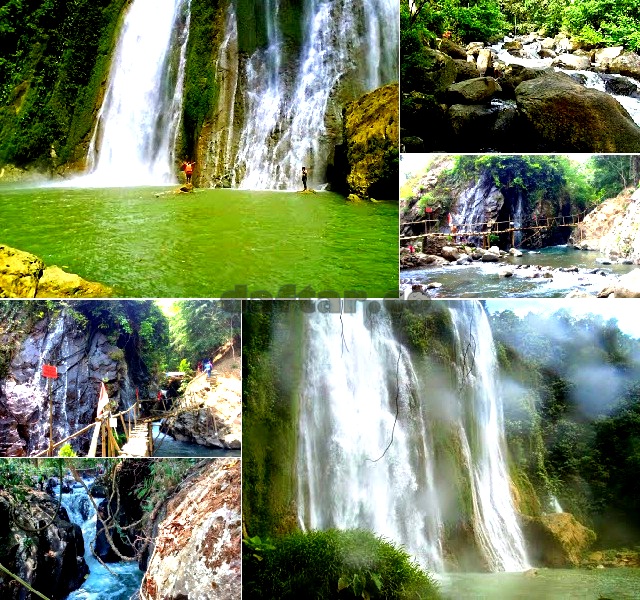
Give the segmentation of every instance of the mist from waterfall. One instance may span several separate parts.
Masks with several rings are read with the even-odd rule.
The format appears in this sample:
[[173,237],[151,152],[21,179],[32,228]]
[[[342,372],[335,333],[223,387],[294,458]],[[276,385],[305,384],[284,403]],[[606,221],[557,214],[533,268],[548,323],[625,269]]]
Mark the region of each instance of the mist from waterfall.
[[340,106],[331,100],[339,93],[351,99],[397,79],[398,33],[397,4],[390,0],[305,0],[303,8],[303,44],[300,52],[299,65],[292,84],[287,82],[292,65],[283,59],[284,45],[277,24],[279,0],[267,0],[267,48],[256,50],[247,62],[244,75],[245,101],[245,118],[234,170],[240,187],[250,189],[295,189],[299,187],[302,165],[310,169],[310,185],[324,184],[326,167],[332,151],[332,139],[341,135],[336,129],[341,120]]
[[[457,381],[447,389],[437,386],[425,359],[414,355],[394,337],[390,315],[384,309],[373,315],[361,304],[353,314],[308,314],[306,320],[304,372],[300,395],[299,438],[297,471],[298,489],[298,519],[305,529],[367,528],[402,545],[425,567],[442,572],[446,524],[469,519],[478,551],[491,570],[522,571],[529,567],[511,495],[506,465],[502,404],[497,384],[497,364],[489,322],[480,304],[469,301],[447,304],[455,343]],[[463,515],[455,508],[461,499],[451,497],[450,479],[462,479],[470,497],[469,514]],[[460,450],[454,457],[456,473],[451,472],[451,459],[442,458],[454,447]]]
[[88,174],[75,182],[84,186],[106,187],[171,184],[177,180],[174,150],[181,115],[186,52],[190,15],[190,0],[134,0],[126,13],[113,59],[107,87],[88,152]]

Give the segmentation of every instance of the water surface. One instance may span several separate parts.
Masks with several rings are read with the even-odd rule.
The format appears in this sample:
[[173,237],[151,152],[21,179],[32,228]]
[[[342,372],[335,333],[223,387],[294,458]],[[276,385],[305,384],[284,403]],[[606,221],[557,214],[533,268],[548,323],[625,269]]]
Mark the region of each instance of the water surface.
[[[332,291],[342,294],[349,290],[362,290],[370,297],[382,297],[392,292],[398,282],[397,202],[352,203],[331,192],[311,194],[202,189],[190,194],[174,194],[172,189],[161,188],[75,189],[42,187],[17,189],[0,187],[0,242],[41,257],[47,265],[57,265],[86,279],[110,285],[119,297],[243,297],[247,295],[316,297]],[[283,292],[283,286],[296,286]]]
[[212,448],[193,443],[178,441],[170,436],[160,432],[160,423],[153,423],[154,447],[154,457],[241,457],[241,450],[229,450],[218,448]]
[[614,568],[612,569],[537,569],[537,575],[533,576],[522,573],[473,573],[451,574],[444,577],[441,583],[441,587],[444,597],[448,600],[522,600],[526,599],[545,600],[597,600],[602,597],[611,600],[637,600],[640,596],[640,568]]
[[[475,262],[470,265],[449,265],[442,267],[430,267],[403,270],[401,278],[410,278],[421,283],[438,282],[443,284],[434,294],[440,297],[563,297],[570,291],[577,288],[590,293],[597,293],[607,286],[607,275],[622,275],[639,267],[623,264],[603,265],[596,261],[602,257],[598,252],[582,251],[566,246],[555,246],[532,252],[526,252],[519,258],[507,257],[500,263],[489,263]],[[497,274],[506,265],[539,265],[555,268],[575,266],[581,269],[599,270],[596,274],[554,272],[554,278],[526,278],[517,276],[505,278]]]

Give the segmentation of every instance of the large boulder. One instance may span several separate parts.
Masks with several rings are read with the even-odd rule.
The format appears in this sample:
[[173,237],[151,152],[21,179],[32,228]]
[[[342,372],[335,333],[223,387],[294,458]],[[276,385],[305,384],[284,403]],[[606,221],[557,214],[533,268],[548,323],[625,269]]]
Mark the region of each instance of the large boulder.
[[619,277],[617,283],[608,286],[598,293],[598,298],[640,298],[640,269],[636,269],[628,273]]
[[397,197],[399,136],[399,117],[398,113],[399,93],[398,84],[391,84],[377,89],[348,104],[345,110],[344,125],[344,138],[346,146],[347,175],[346,180],[348,191],[362,197],[382,198],[387,199]]
[[640,128],[633,121],[628,113],[614,98],[603,92],[585,88],[563,73],[552,73],[520,84],[515,91],[519,112],[526,120],[533,138],[532,144],[523,150],[563,151],[576,152],[640,152]]
[[466,60],[466,56],[467,54],[466,50],[451,40],[446,38],[442,38],[438,45],[438,49],[445,54],[455,59],[462,59]]
[[422,52],[420,59],[415,66],[411,65],[407,66],[404,71],[405,75],[403,81],[411,81],[411,89],[407,91],[416,91],[426,94],[433,94],[444,90],[455,81],[457,71],[456,66],[452,58],[442,52],[425,47]]
[[640,80],[640,56],[632,52],[626,52],[612,59],[609,65],[610,72],[629,76],[634,78]]
[[480,77],[480,73],[475,63],[460,59],[454,59],[456,67],[456,82],[472,79]]
[[605,89],[608,93],[625,96],[640,98],[638,85],[628,78],[616,75],[607,75],[603,74],[602,77],[605,82]]
[[552,68],[536,68],[526,67],[522,65],[513,64],[506,67],[499,81],[504,97],[515,98],[515,90],[522,82],[531,80],[554,72]]
[[590,59],[586,56],[580,56],[573,54],[561,54],[552,60],[552,65],[563,69],[578,70],[588,70],[591,65]]
[[479,72],[480,76],[484,76],[492,67],[493,63],[493,59],[491,49],[487,48],[484,48],[479,51],[476,64]]
[[168,499],[157,513],[161,516],[151,526],[156,534],[151,555],[145,554],[142,558],[142,568],[146,567],[146,574],[140,594],[141,600],[152,600],[188,598],[207,600],[237,600],[241,584],[241,472],[239,459],[217,459],[200,464]]
[[621,55],[624,49],[623,46],[616,46],[614,47],[610,47],[598,49],[595,52],[594,57],[594,61],[597,68],[604,67],[608,68],[610,65],[612,60],[616,58]]
[[462,151],[472,151],[481,148],[490,148],[492,144],[492,134],[500,109],[496,107],[483,105],[455,104],[449,107],[449,118],[451,127],[453,131],[455,143],[450,142],[450,146]]
[[493,77],[478,77],[478,78],[466,80],[452,85],[447,89],[447,97],[450,104],[481,104],[489,101],[497,92],[502,90]]
[[36,296],[42,298],[72,297],[91,298],[101,298],[111,296],[113,293],[111,289],[101,284],[87,281],[77,275],[66,272],[56,266],[45,268],[39,283]]
[[521,524],[529,558],[534,565],[548,567],[565,567],[578,566],[583,555],[595,541],[596,534],[576,520],[571,513],[554,513],[536,517],[521,516]]
[[5,245],[0,245],[0,298],[31,298],[35,297],[39,280],[44,269],[44,264],[42,260],[32,254],[18,250]]

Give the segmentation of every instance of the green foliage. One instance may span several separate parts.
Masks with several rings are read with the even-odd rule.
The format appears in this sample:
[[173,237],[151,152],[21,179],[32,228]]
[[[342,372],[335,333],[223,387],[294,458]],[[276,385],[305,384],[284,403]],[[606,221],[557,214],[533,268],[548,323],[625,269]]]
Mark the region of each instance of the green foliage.
[[597,191],[597,199],[602,200],[608,198],[614,197],[627,187],[636,187],[640,180],[640,157],[633,155],[594,155],[588,163],[588,167],[591,171],[591,179],[592,185]]
[[[92,131],[94,110],[100,93],[100,87],[109,68],[121,12],[127,0],[77,0],[70,2],[59,0],[8,0],[0,9],[0,30],[4,42],[0,46],[0,165],[8,162],[21,166],[34,163],[44,168],[54,168],[58,163],[74,159],[76,146]],[[55,160],[50,155],[52,147],[57,155]]]
[[[606,320],[596,315],[575,318],[565,309],[548,316],[531,314],[521,318],[508,310],[491,316],[493,334],[498,342],[498,358],[502,372],[519,385],[511,385],[504,411],[506,432],[514,471],[518,477],[518,489],[527,491],[527,481],[534,487],[541,501],[546,502],[551,493],[558,496],[563,507],[596,529],[605,542],[616,544],[640,539],[639,498],[640,488],[635,474],[640,464],[640,365],[636,359],[640,354],[640,341],[622,333],[615,320]],[[601,370],[600,379],[607,382],[594,391],[590,389],[594,384],[585,384],[594,369]],[[613,521],[623,520],[627,525],[622,529],[612,526]]]
[[175,305],[178,309],[175,314],[170,320],[171,342],[171,360],[169,366],[178,370],[184,370],[177,365],[180,357],[191,365],[195,365],[200,360],[207,358],[212,359],[216,350],[235,337],[239,336],[241,322],[239,301],[194,300],[176,301]]
[[58,456],[63,457],[76,457],[77,455],[76,453],[70,444],[71,443],[65,443],[65,444],[61,446],[58,452]]
[[255,538],[245,541],[243,568],[243,588],[252,598],[265,599],[309,598],[326,599],[349,598],[383,598],[435,600],[440,596],[435,582],[413,562],[406,551],[368,531],[358,530],[339,531],[329,530],[325,531],[297,532],[266,542]]
[[196,464],[197,460],[193,459],[181,458],[183,459],[157,459],[149,462],[150,476],[144,479],[137,487],[134,491],[135,496],[142,501],[142,507],[147,516],[152,511],[156,504],[169,496],[177,485],[183,480],[191,468]]

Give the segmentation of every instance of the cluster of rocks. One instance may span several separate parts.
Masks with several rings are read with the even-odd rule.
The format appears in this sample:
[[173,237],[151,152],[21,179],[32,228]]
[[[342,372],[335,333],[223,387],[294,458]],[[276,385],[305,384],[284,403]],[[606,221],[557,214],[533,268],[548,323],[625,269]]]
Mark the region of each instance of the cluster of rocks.
[[0,298],[45,298],[78,297],[90,298],[107,297],[112,295],[111,289],[101,284],[87,281],[77,275],[68,273],[56,266],[46,267],[41,259],[32,254],[15,249],[5,245],[0,245]]
[[418,268],[425,266],[432,266],[439,267],[453,264],[458,265],[466,265],[475,262],[486,262],[497,263],[505,257],[510,256],[518,257],[522,256],[522,252],[515,248],[511,248],[508,252],[500,249],[496,246],[493,246],[488,249],[484,249],[468,245],[458,245],[446,246],[441,247],[439,254],[432,254],[420,252],[410,252],[407,247],[401,248],[400,255],[400,265],[402,269]]
[[[574,42],[565,37],[548,38],[532,35],[529,39],[505,42],[506,51],[516,56],[530,55],[533,45],[555,64],[533,68],[499,61],[497,50],[476,41],[463,47],[443,38],[437,50],[424,45],[418,66],[405,69],[405,76],[414,89],[403,88],[401,108],[403,127],[401,138],[403,151],[531,151],[640,152],[640,129],[626,110],[610,94],[583,86],[584,76],[575,73],[575,78],[554,68],[573,69],[590,69],[593,61],[598,70],[640,78],[640,57],[616,47],[597,50],[573,49]],[[613,93],[637,94],[637,86],[623,78],[610,75],[608,84]]]
[[[25,488],[20,499],[5,490],[0,490],[0,558],[3,565],[47,597],[54,599],[66,598],[71,592],[81,586],[89,570],[84,558],[84,541],[80,527],[70,522],[66,509],[53,499],[44,492]],[[16,600],[29,597],[35,597],[10,577],[3,575],[0,579],[0,594],[3,599]],[[29,530],[37,530],[51,521],[50,525],[37,533]]]
[[218,371],[214,381],[208,380],[204,372],[189,383],[183,396],[174,403],[174,408],[185,410],[168,425],[161,428],[176,440],[214,448],[241,449],[241,380],[239,370]]

